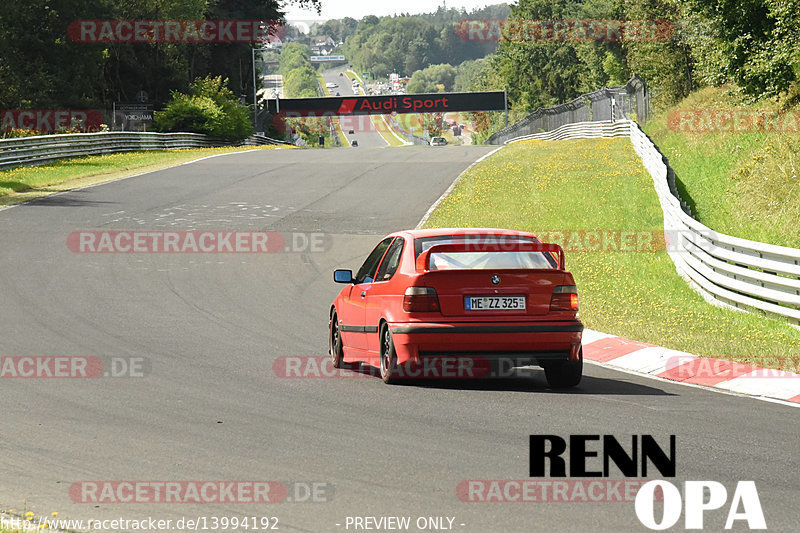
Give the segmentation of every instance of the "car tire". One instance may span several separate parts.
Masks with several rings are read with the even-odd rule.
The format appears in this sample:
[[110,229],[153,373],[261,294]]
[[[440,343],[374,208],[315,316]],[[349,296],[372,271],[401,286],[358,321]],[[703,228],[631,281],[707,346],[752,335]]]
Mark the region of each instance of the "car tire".
[[399,371],[397,365],[397,356],[390,329],[388,325],[384,324],[381,329],[380,338],[380,344],[381,348],[380,357],[380,375],[383,381],[388,384],[394,384],[398,382],[398,377]]
[[339,329],[338,318],[337,313],[334,311],[331,317],[329,328],[329,354],[334,368],[341,368],[344,366],[343,353],[343,347],[341,337],[341,333]]
[[549,386],[556,389],[569,388],[576,386],[580,383],[582,376],[583,360],[582,347],[579,351],[579,357],[577,361],[552,362],[544,366],[545,375]]

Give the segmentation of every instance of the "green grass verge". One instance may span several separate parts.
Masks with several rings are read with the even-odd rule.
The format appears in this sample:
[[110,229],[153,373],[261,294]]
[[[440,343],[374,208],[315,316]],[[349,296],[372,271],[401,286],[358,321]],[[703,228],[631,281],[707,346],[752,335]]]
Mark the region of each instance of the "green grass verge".
[[679,117],[678,112],[688,110],[739,110],[750,111],[779,109],[779,103],[770,101],[753,104],[744,104],[726,88],[706,88],[691,95],[647,124],[645,130],[668,158],[677,175],[680,194],[692,207],[699,220],[716,231],[751,240],[800,248],[800,139],[800,135],[790,127],[781,132],[740,131],[736,132],[707,132],[699,115],[696,121],[670,123],[668,119]]
[[370,118],[379,134],[383,137],[390,146],[394,147],[406,145],[404,140],[394,133],[389,123],[389,119],[384,120],[384,115],[371,115]]
[[414,128],[414,133],[420,137],[424,128],[421,123],[417,114],[413,113],[406,113],[402,114],[398,114],[397,117],[398,127],[409,134]]
[[277,149],[276,145],[261,147],[232,147],[176,150],[132,152],[97,156],[90,156],[59,161],[46,165],[31,167],[23,167],[0,171],[0,207],[23,202],[38,197],[75,188],[112,180],[140,173],[162,169],[196,159],[212,155],[256,149]]
[[[663,216],[650,178],[628,140],[620,138],[607,140],[529,141],[509,145],[469,170],[427,221],[426,227],[491,227],[521,229],[540,234],[553,231],[580,230],[619,230],[663,232]],[[629,252],[567,252],[567,266],[575,276],[581,299],[581,319],[588,328],[691,353],[792,370],[800,357],[800,332],[783,321],[716,307],[707,303],[677,274],[673,263],[665,251]]]

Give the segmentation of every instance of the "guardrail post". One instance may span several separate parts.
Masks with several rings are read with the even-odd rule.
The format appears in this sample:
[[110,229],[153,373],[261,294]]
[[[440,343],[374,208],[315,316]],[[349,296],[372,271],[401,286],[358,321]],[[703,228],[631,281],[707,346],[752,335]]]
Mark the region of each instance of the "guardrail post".
[[504,90],[504,127],[508,127],[508,106],[507,91]]

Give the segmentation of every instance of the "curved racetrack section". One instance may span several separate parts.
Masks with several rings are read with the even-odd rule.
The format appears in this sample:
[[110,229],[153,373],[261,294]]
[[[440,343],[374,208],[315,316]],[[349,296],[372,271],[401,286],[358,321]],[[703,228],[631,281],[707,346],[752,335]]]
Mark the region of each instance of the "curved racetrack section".
[[[414,225],[461,171],[493,147],[431,147],[256,151],[222,156],[64,194],[0,211],[0,355],[145,358],[145,377],[81,379],[0,379],[2,474],[0,507],[20,509],[23,498],[35,513],[87,519],[210,516],[278,516],[281,531],[345,531],[346,516],[450,516],[455,531],[644,531],[630,503],[464,503],[455,492],[462,480],[528,479],[528,435],[613,434],[619,438],[651,433],[664,443],[675,433],[678,476],[675,480],[717,480],[732,490],[738,480],[755,480],[770,530],[793,531],[800,492],[797,440],[800,430],[796,408],[644,378],[588,364],[580,388],[567,394],[549,391],[542,373],[492,382],[450,381],[386,387],[376,376],[357,379],[288,379],[274,375],[273,363],[284,356],[325,356],[328,306],[340,288],[331,281],[333,268],[357,268],[381,235]],[[330,501],[323,503],[237,504],[75,504],[68,487],[81,480],[267,480],[327,483]],[[68,234],[85,230],[270,230],[284,233],[324,233],[322,250],[259,254],[80,254],[67,249]],[[721,531],[728,507],[706,520]]]

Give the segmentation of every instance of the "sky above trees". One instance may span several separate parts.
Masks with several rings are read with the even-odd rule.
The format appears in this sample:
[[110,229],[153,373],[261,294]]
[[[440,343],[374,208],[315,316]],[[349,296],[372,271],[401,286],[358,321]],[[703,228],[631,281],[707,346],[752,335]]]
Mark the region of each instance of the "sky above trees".
[[[322,14],[317,14],[313,8],[287,4],[284,8],[288,19],[325,19],[349,17],[359,19],[367,15],[385,16],[403,13],[415,14],[432,12],[443,3],[441,0],[432,2],[428,0],[406,0],[399,2],[380,0],[322,0]],[[445,0],[446,8],[458,8],[464,7],[467,11],[493,4],[498,3],[498,0]]]

